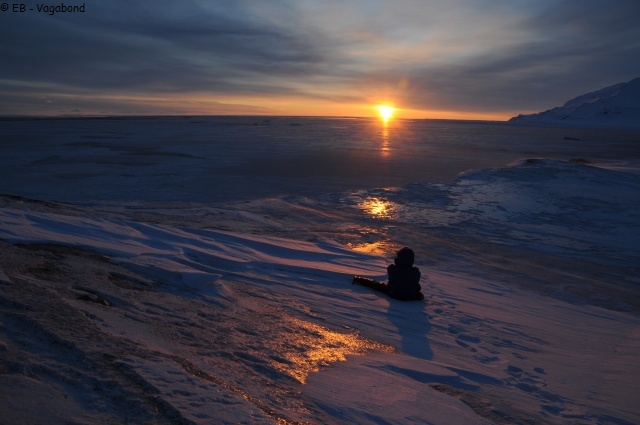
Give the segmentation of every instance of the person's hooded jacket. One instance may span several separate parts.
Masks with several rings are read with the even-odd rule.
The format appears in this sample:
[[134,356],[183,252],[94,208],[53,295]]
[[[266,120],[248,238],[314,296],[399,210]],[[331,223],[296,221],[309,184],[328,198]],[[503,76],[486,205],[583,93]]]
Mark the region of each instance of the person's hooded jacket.
[[421,274],[418,268],[413,266],[414,260],[414,251],[406,247],[398,251],[395,258],[394,263],[388,266],[387,270],[389,278],[387,286],[387,292],[390,297],[401,300],[416,300],[421,289],[420,282]]

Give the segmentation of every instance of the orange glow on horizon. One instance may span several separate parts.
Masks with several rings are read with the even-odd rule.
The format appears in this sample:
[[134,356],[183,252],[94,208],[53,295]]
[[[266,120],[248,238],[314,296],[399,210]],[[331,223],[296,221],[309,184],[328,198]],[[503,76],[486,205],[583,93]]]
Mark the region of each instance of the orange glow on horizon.
[[[72,96],[53,94],[49,96],[53,101],[52,105],[59,109],[59,104],[75,102],[80,115],[204,115],[289,116],[359,117],[376,118],[388,122],[398,119],[432,119],[505,121],[518,114],[513,111],[477,111],[451,110],[432,108],[419,109],[407,108],[398,108],[389,103],[379,101],[375,103],[338,102],[327,99],[275,96],[270,97],[229,95],[223,96],[214,96],[210,94],[168,95],[156,95],[129,93],[110,93],[108,94],[76,95]],[[48,106],[34,111],[34,115],[55,115],[60,112]],[[524,114],[528,111],[516,111]]]

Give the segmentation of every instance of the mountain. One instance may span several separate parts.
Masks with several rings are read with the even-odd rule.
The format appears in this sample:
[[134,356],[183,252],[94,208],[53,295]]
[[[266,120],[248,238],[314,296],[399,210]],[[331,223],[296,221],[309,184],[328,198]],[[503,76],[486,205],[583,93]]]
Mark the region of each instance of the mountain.
[[561,122],[597,124],[601,125],[614,124],[631,124],[640,126],[640,78],[636,78],[628,82],[616,84],[602,89],[579,96],[567,102],[562,106],[535,114],[519,115],[510,119],[510,123],[556,123]]

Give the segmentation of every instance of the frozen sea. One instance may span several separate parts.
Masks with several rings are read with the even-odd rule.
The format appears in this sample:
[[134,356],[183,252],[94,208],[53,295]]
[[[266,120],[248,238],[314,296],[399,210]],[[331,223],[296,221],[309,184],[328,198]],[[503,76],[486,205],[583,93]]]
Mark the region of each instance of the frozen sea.
[[263,118],[259,117],[178,117],[174,118],[115,118],[93,119],[1,120],[2,162],[0,190],[4,193],[77,203],[103,201],[187,202],[218,203],[276,197],[286,195],[316,196],[328,193],[380,187],[397,187],[409,183],[444,183],[455,179],[459,173],[473,169],[503,167],[517,159],[547,157],[564,160],[583,158],[596,161],[636,161],[640,157],[637,144],[639,131],[627,130],[527,127],[488,122],[414,120],[395,120],[384,126],[378,119]]
[[[45,201],[55,201],[89,207],[91,213],[173,224],[273,235],[298,239],[326,238],[360,250],[389,255],[402,244],[416,247],[428,261],[450,260],[463,252],[465,261],[471,261],[497,246],[525,247],[548,253],[562,252],[569,257],[591,256],[595,261],[631,265],[637,252],[636,233],[622,230],[619,240],[607,239],[607,247],[599,246],[603,230],[611,228],[611,220],[634,224],[636,209],[625,182],[637,178],[640,161],[640,130],[537,127],[517,126],[494,122],[398,120],[385,124],[377,119],[340,118],[187,117],[143,118],[8,120],[1,122],[0,193]],[[595,193],[603,192],[625,210],[620,215],[607,199],[596,198]]]
[[[0,393],[0,404],[16,412],[7,423],[37,423],[47,416],[57,423],[548,423],[637,424],[640,337],[640,130],[512,125],[495,122],[395,120],[388,123],[364,118],[236,117],[139,117],[135,118],[4,119],[0,121],[0,236],[4,248],[0,264],[0,303],[3,319],[0,335],[0,379],[18,389]],[[401,303],[349,284],[352,273],[382,279],[395,250],[406,244],[415,249],[427,303]],[[60,317],[60,308],[71,307],[80,332]],[[77,358],[101,372],[79,372]]]

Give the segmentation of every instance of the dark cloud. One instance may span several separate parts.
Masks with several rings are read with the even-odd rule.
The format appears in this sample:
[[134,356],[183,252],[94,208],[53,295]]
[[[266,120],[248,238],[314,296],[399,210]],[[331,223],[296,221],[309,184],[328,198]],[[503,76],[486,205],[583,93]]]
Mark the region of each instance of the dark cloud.
[[538,110],[560,105],[574,96],[620,82],[627,81],[640,75],[640,27],[637,23],[637,18],[640,14],[640,2],[632,1],[609,2],[597,1],[553,2],[545,4],[521,21],[521,29],[537,36],[513,44],[510,48],[486,52],[481,55],[444,67],[426,67],[412,70],[412,91],[406,98],[407,102],[418,108],[436,103],[444,108],[475,110]]
[[[368,91],[388,93],[405,107],[473,111],[521,111],[551,107],[581,93],[636,77],[640,69],[640,2],[634,0],[509,2],[487,1],[475,12],[476,2],[379,2],[374,15],[368,2],[350,3],[348,13],[341,17],[341,5],[331,3],[330,13],[321,14],[313,2],[174,1],[134,2],[114,0],[88,3],[84,14],[47,15],[37,13],[1,14],[0,113],[29,112],[29,105],[44,105],[46,96],[54,96],[70,110],[80,107],[89,108],[93,95],[96,108],[115,109],[115,100],[104,101],[109,95],[124,94],[141,97],[163,94],[192,94],[267,96],[293,96],[363,102],[372,97]],[[393,54],[393,43],[414,42],[417,47],[407,58]],[[421,39],[432,40],[433,55],[420,58]],[[497,32],[484,40],[474,31],[465,39],[466,29],[475,28]],[[448,45],[457,43],[467,50],[462,55],[448,57]],[[440,9],[443,19],[451,19],[458,29],[437,20]],[[154,104],[147,109],[160,112],[164,105]],[[394,58],[382,62],[378,56]],[[136,103],[134,110],[145,109]]]
[[[291,34],[278,27],[254,22],[242,17],[251,17],[230,3],[226,4],[227,9],[218,10],[193,2],[181,2],[177,7],[175,2],[153,2],[142,6],[138,3],[110,2],[107,7],[100,4],[90,4],[85,15],[53,16],[11,16],[7,26],[2,29],[3,39],[13,39],[13,43],[3,44],[0,50],[2,57],[8,59],[0,70],[0,78],[9,80],[42,81],[75,88],[94,89],[121,89],[154,90],[171,92],[188,90],[237,92],[238,90],[263,92],[265,88],[257,80],[252,84],[251,76],[289,76],[313,72],[313,67],[324,62],[317,48],[298,34]],[[181,10],[189,10],[189,15],[179,16]]]

